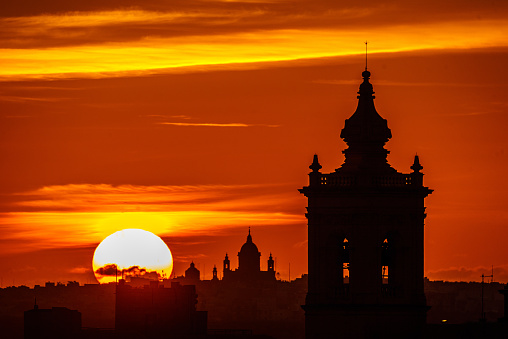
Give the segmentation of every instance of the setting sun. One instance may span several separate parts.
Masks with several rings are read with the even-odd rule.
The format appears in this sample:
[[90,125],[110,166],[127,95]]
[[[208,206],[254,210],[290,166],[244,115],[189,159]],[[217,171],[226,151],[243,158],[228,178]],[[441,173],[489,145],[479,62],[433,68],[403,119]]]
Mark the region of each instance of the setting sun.
[[96,248],[93,258],[93,269],[95,276],[100,283],[105,283],[114,282],[116,279],[132,277],[143,277],[151,279],[169,278],[173,268],[173,260],[171,252],[168,247],[161,238],[150,232],[140,229],[125,229],[114,233],[105,238]]

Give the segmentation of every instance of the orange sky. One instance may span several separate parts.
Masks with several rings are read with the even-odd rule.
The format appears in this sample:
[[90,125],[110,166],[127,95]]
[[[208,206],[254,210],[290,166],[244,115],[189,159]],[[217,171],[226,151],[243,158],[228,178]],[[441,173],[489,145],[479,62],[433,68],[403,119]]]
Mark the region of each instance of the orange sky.
[[209,279],[214,264],[221,268],[225,251],[235,258],[251,225],[253,238],[262,253],[262,269],[266,269],[267,254],[272,251],[281,278],[295,277],[307,271],[305,200],[296,190],[307,184],[308,166],[316,152],[325,171],[333,171],[343,161],[340,131],[356,106],[356,95],[364,66],[363,41],[369,39],[369,63],[378,111],[387,121],[394,137],[387,144],[390,162],[398,171],[407,172],[417,151],[424,167],[425,183],[435,191],[427,200],[425,271],[430,279],[477,280],[494,265],[496,281],[508,282],[508,252],[503,240],[508,238],[507,181],[504,170],[508,166],[507,113],[508,2],[496,0],[483,5],[475,1],[407,3],[391,1],[352,4],[329,0],[217,1],[107,1],[44,2],[25,0],[0,9],[0,230],[1,286],[72,280],[95,282],[91,269],[92,251],[105,236],[125,227],[140,227],[162,236],[174,253],[176,274],[181,274],[192,259]]

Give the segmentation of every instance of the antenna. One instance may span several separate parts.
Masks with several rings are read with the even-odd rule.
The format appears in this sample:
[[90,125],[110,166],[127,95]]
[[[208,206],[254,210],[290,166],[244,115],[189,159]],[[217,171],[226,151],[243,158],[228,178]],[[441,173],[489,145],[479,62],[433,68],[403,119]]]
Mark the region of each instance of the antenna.
[[367,49],[368,41],[365,41],[365,71],[367,71],[367,58],[368,52],[367,54],[368,50]]
[[493,282],[493,264],[492,266],[492,274],[487,276],[487,275],[482,274],[481,277],[482,277],[481,286],[481,316],[480,320],[481,322],[485,322],[486,320],[486,318],[484,310],[484,278],[491,278],[491,282]]

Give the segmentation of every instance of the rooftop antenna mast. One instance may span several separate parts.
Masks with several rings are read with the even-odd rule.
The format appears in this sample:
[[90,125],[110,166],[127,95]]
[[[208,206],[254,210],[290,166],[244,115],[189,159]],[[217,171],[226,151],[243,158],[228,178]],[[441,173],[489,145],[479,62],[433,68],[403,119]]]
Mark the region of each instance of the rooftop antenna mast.
[[480,320],[481,322],[485,322],[486,320],[486,318],[484,310],[484,278],[491,278],[491,282],[493,282],[493,276],[494,278],[493,269],[493,264],[492,267],[492,271],[491,275],[486,275],[482,274],[481,289],[481,316]]

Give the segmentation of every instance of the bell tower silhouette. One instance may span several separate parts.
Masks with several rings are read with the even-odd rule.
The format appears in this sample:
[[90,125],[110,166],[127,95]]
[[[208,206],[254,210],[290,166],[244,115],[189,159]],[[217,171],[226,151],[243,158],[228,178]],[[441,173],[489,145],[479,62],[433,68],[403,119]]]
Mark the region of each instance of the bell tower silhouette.
[[340,135],[348,147],[344,150],[345,160],[341,167],[330,173],[321,173],[317,154],[310,166],[309,185],[298,190],[308,198],[307,216],[308,222],[308,292],[304,306],[306,321],[306,339],[392,337],[417,338],[422,335],[428,309],[424,293],[424,223],[425,215],[424,198],[433,191],[423,185],[422,167],[416,154],[409,175],[398,172],[387,163],[388,152],[383,146],[392,136],[386,120],[379,115],[374,106],[374,93],[369,71],[362,72],[363,82],[360,86],[357,109],[345,123]]

